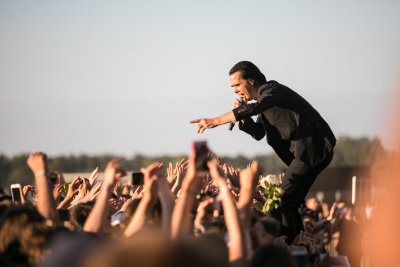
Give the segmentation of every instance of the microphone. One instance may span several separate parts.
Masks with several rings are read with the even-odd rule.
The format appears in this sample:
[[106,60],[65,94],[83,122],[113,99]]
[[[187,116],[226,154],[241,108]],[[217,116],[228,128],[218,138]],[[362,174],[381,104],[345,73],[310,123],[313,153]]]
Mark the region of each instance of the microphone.
[[233,122],[229,123],[229,128],[228,128],[231,132],[233,128],[234,128],[235,124],[236,123]]
[[[229,123],[229,128],[228,128],[231,132],[233,128],[234,128],[235,124],[235,123],[236,122],[233,122]],[[240,103],[243,103],[243,98],[241,97],[238,99]]]

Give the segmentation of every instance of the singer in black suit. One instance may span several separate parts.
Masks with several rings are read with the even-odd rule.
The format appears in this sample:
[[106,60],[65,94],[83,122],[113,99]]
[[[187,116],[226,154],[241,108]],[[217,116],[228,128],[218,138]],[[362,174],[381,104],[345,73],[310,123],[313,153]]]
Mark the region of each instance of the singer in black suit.
[[[287,87],[275,81],[267,81],[264,75],[252,62],[242,61],[233,66],[229,73],[231,86],[240,99],[235,101],[233,110],[214,118],[205,118],[193,120],[190,123],[197,123],[196,127],[197,133],[202,133],[207,129],[228,123],[233,124],[239,121],[239,129],[247,133],[257,140],[261,140],[265,136],[268,143],[288,167],[284,176],[283,185],[284,193],[281,206],[271,213],[282,225],[282,234],[289,236],[287,242],[291,243],[303,228],[303,223],[298,210],[305,198],[311,186],[317,177],[331,162],[336,139],[329,126],[315,109],[301,96]],[[255,103],[246,103],[254,99]],[[254,122],[252,116],[258,116]]]

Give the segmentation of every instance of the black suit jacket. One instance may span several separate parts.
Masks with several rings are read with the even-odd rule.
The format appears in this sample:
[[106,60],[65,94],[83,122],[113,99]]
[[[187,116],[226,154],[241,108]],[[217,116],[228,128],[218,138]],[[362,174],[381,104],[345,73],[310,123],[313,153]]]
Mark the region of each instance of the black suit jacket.
[[[298,159],[311,166],[315,165],[322,161],[333,149],[336,143],[336,139],[329,126],[315,109],[303,98],[298,94],[289,88],[274,81],[269,81],[258,89],[258,99],[256,103],[246,104],[239,107],[233,110],[236,120],[239,121],[239,128],[249,134],[257,140],[261,140],[266,134],[267,141],[284,162],[289,165],[294,158]],[[258,115],[256,122],[250,116]]]

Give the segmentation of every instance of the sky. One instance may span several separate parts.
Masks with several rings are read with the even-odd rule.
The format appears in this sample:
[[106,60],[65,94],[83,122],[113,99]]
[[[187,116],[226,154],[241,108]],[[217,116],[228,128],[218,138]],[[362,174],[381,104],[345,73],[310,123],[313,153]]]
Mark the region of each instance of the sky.
[[381,137],[385,143],[385,134],[380,130],[387,112],[387,105],[399,74],[400,58],[400,1],[207,1],[26,1],[0,0],[0,153],[9,155],[40,150],[52,155],[71,154],[93,154],[111,153],[124,156],[132,156],[138,153],[148,155],[187,154],[192,140],[207,140],[210,146],[217,154],[234,156],[240,154],[248,156],[272,152],[265,140],[257,141],[236,128],[230,133],[226,124],[198,135],[189,121],[196,118],[217,116],[230,110],[235,97],[229,82],[229,70],[237,61],[248,60],[256,64],[269,80],[275,80],[295,90],[313,105],[329,124],[336,135]]

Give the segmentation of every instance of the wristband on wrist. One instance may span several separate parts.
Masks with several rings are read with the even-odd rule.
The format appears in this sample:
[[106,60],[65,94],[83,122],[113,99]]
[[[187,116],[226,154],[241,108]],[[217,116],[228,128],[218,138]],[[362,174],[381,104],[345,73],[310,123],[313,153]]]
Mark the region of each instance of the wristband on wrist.
[[43,170],[38,171],[34,173],[34,175],[35,177],[46,176],[46,172],[43,168]]

